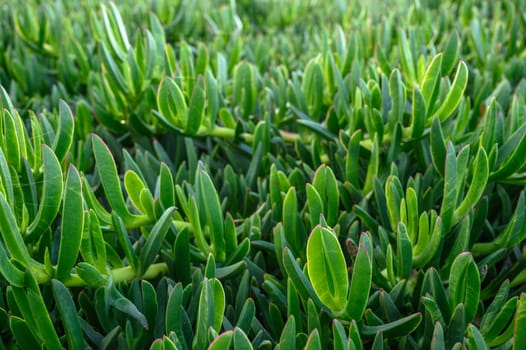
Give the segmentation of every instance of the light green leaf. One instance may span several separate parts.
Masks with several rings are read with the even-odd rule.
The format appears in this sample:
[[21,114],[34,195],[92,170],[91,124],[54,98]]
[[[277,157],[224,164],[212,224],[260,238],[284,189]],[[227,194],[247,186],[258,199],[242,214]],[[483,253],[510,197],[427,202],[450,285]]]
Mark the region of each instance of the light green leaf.
[[35,218],[28,228],[26,234],[30,237],[37,237],[49,227],[55,218],[59,210],[62,197],[63,185],[61,165],[51,148],[45,145],[42,146],[43,154],[43,185],[41,198],[37,214]]
[[449,278],[449,302],[451,310],[455,308],[460,304],[464,304],[466,317],[466,322],[471,322],[474,318],[478,307],[481,283],[479,271],[470,253],[465,252],[458,255],[453,262]]
[[454,80],[449,91],[441,105],[439,109],[434,113],[440,120],[442,122],[446,121],[452,114],[459,104],[462,98],[467,85],[468,79],[468,69],[466,64],[462,60],[458,66],[456,75]]
[[54,297],[58,308],[63,326],[65,330],[68,345],[68,349],[84,349],[85,347],[84,336],[81,328],[77,310],[72,298],[68,290],[60,281],[53,279],[52,284]]
[[138,274],[141,275],[145,273],[148,268],[155,260],[164,241],[172,222],[172,217],[175,210],[175,207],[169,207],[163,214],[159,220],[155,224],[147,238],[145,243],[140,252]]
[[195,83],[189,105],[187,121],[184,131],[187,135],[192,136],[196,135],[202,123],[204,115],[205,103],[206,99],[205,90],[205,82],[203,76],[200,75]]
[[346,265],[344,256],[338,241],[334,233],[333,234],[329,229],[317,225],[311,233],[307,243],[307,265],[309,277],[314,290],[322,302],[332,311],[337,314],[341,312],[345,307],[348,288],[348,278]]
[[73,266],[77,260],[82,238],[84,221],[82,190],[82,184],[80,175],[74,166],[70,165],[67,176],[63,203],[62,214],[61,236],[59,250],[57,265],[56,275],[58,279],[64,281],[70,274]]
[[358,253],[354,264],[349,293],[347,297],[347,302],[345,314],[348,319],[357,321],[361,320],[367,304],[372,281],[373,268],[370,253],[366,243],[367,237],[364,233],[360,239],[360,243],[358,249]]

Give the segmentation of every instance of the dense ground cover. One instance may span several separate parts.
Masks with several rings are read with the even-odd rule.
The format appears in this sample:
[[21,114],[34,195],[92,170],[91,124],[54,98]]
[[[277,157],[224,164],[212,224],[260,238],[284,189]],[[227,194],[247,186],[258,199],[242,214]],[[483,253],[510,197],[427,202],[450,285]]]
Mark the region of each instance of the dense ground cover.
[[106,2],[100,1],[5,1],[0,6],[0,348],[205,349],[384,349],[421,348],[526,349],[526,107],[526,18],[524,1],[382,1],[166,0]]

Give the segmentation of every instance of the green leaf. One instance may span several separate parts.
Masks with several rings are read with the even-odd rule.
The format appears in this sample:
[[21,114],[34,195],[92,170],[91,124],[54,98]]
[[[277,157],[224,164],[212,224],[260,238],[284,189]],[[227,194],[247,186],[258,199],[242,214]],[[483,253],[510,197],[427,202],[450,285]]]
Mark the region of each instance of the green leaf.
[[278,350],[295,349],[296,347],[296,324],[295,319],[292,314],[288,319],[283,328],[280,338],[278,346]]
[[302,91],[307,102],[308,112],[311,117],[315,120],[318,120],[318,115],[323,105],[323,88],[324,86],[323,71],[320,64],[314,59],[311,59],[306,65],[302,82]]
[[27,323],[22,319],[16,316],[11,316],[9,320],[10,324],[10,329],[17,343],[21,349],[38,349],[42,347],[41,343],[33,334]]
[[306,185],[307,200],[310,216],[311,224],[312,228],[320,223],[320,216],[323,215],[323,202],[320,196],[315,187],[310,184]]
[[25,275],[25,288],[13,287],[13,294],[25,320],[31,319],[30,328],[35,335],[38,334],[38,338],[44,347],[50,349],[62,349],[61,344],[43,298],[36,280],[29,270],[26,270]]
[[456,75],[449,91],[445,98],[440,107],[434,114],[436,116],[443,122],[449,118],[452,114],[459,104],[462,98],[467,85],[468,79],[468,69],[465,63],[461,61],[458,66]]
[[0,273],[10,285],[17,287],[24,287],[24,272],[22,271],[14,264],[10,261],[6,251],[3,247],[0,247]]
[[444,56],[441,73],[442,76],[449,75],[454,66],[458,59],[460,52],[461,47],[459,43],[460,39],[459,35],[455,30],[449,38],[445,45],[445,47],[443,50]]
[[347,337],[345,329],[342,323],[337,319],[335,319],[332,323],[333,340],[334,344],[333,349],[336,350],[348,350],[349,346],[348,345],[348,337]]
[[485,350],[489,349],[482,335],[475,325],[470,324],[468,327],[468,341],[469,347],[470,349]]
[[220,105],[220,101],[219,90],[217,81],[212,74],[210,70],[206,70],[206,81],[207,113],[209,126],[213,126],[215,124],[219,109]]
[[84,222],[83,202],[82,193],[82,184],[80,175],[74,166],[70,165],[67,176],[63,203],[62,214],[61,236],[59,250],[57,265],[56,275],[58,279],[64,281],[70,274],[73,266],[77,260],[82,238]]
[[409,334],[415,330],[421,322],[422,316],[419,312],[411,315],[407,316],[395,321],[385,324],[373,326],[365,325],[362,328],[361,333],[365,336],[371,336],[375,335],[380,332],[382,332],[386,338],[401,337]]
[[460,204],[455,210],[453,216],[453,223],[460,221],[463,216],[466,215],[470,208],[474,207],[481,197],[484,192],[489,176],[489,169],[487,156],[483,148],[480,148],[474,161],[474,168],[472,181],[468,191],[462,202]]
[[236,327],[234,330],[233,340],[234,348],[237,350],[253,350],[252,344],[250,342],[247,336],[241,329]]
[[[497,169],[491,173],[490,180],[502,180],[506,178],[511,176],[522,168],[526,163],[526,161],[522,155],[526,152],[526,133],[524,133],[518,142],[518,144],[510,144],[506,143],[503,147],[499,149],[499,159],[500,157],[500,150],[512,152],[506,160],[499,164],[498,169]],[[509,143],[512,139],[511,137],[508,140]],[[512,148],[512,151],[509,149]]]
[[104,24],[105,33],[110,44],[115,54],[121,59],[125,59],[126,53],[130,47],[124,23],[117,8],[114,3],[110,2],[109,4],[111,13],[110,11],[109,15],[105,5],[103,3],[101,6],[102,19]]
[[332,226],[336,225],[339,213],[339,193],[336,178],[331,168],[324,165],[322,165],[316,171],[313,178],[313,184],[321,198],[323,203],[325,203],[324,208],[325,219],[327,220],[327,224],[332,227]]
[[[14,258],[26,266],[29,265],[31,258],[15,221],[15,217],[13,212],[2,193],[0,193],[0,234],[10,256]],[[16,270],[6,267],[6,271],[15,279],[13,280],[17,280],[16,274]],[[1,247],[2,253],[2,258],[5,257],[5,252],[3,247]]]
[[402,83],[400,72],[398,69],[394,69],[391,74],[389,80],[389,93],[391,97],[391,109],[389,113],[389,122],[392,128],[397,123],[403,121],[403,115],[405,107],[405,92]]
[[57,157],[61,163],[65,158],[70,149],[73,142],[74,132],[74,120],[73,115],[71,110],[64,100],[59,100],[59,123],[55,139],[53,144],[53,148]]
[[235,104],[240,107],[242,116],[246,118],[253,113],[257,103],[257,92],[255,70],[251,64],[244,62],[241,62],[235,67],[233,75],[233,96]]
[[357,321],[361,320],[368,302],[370,289],[371,288],[373,267],[369,249],[368,248],[366,242],[367,237],[364,233],[360,239],[358,251],[353,268],[353,270],[349,292],[347,298],[347,302],[345,314],[348,319]]
[[160,201],[163,206],[163,209],[166,209],[170,207],[175,205],[175,189],[173,177],[171,172],[169,168],[165,163],[161,163],[160,169],[159,182],[159,195]]
[[322,348],[320,337],[318,329],[314,329],[310,334],[304,349],[307,350],[321,350]]
[[348,288],[348,278],[346,265],[344,256],[338,241],[334,233],[332,233],[329,229],[317,225],[311,233],[307,243],[307,265],[309,277],[314,290],[322,302],[334,313],[339,314],[345,307]]
[[458,304],[451,313],[452,315],[449,323],[447,329],[445,338],[446,340],[446,348],[452,348],[455,344],[463,341],[467,323],[466,320],[466,315],[465,311],[464,304]]
[[413,90],[412,99],[411,127],[411,138],[419,138],[424,132],[426,121],[426,102],[423,95],[417,86],[414,86]]
[[[130,92],[127,82],[120,69],[118,63],[114,60],[104,42],[100,42],[101,51],[102,51],[101,57],[105,70],[107,73],[106,77],[109,78],[110,86],[114,87],[119,89],[123,94],[128,95]],[[116,93],[117,91],[113,92]]]
[[453,262],[449,279],[449,303],[452,310],[460,304],[464,304],[465,310],[465,315],[466,322],[471,322],[474,318],[478,307],[480,292],[480,288],[481,284],[479,271],[470,253],[465,252],[458,255]]
[[68,290],[60,281],[53,279],[52,284],[54,297],[59,311],[63,326],[65,330],[68,345],[68,349],[84,349],[85,345],[82,330],[80,324],[78,313],[72,298]]
[[191,136],[196,135],[202,123],[203,118],[204,114],[205,102],[206,97],[205,94],[205,82],[203,76],[200,75],[195,83],[189,105],[188,114],[188,120],[184,130],[186,134]]
[[127,262],[132,268],[136,273],[139,267],[138,257],[131,243],[130,238],[127,231],[124,223],[122,219],[114,212],[112,212],[112,221],[118,241],[125,254]]
[[253,299],[249,298],[244,303],[240,313],[239,312],[239,317],[237,321],[236,326],[243,330],[245,333],[249,333],[253,322],[255,318],[256,309],[255,304]]
[[447,153],[445,161],[444,180],[444,187],[440,215],[442,219],[443,234],[447,235],[452,225],[453,216],[454,212],[457,193],[457,161],[455,151],[452,142],[448,142],[447,149]]
[[286,240],[289,246],[293,251],[297,255],[303,256],[304,249],[303,232],[302,222],[300,220],[298,214],[298,202],[295,187],[290,187],[287,192],[283,201],[283,212],[282,216],[283,220],[283,228]]
[[42,146],[43,156],[43,185],[41,198],[37,214],[35,218],[28,228],[26,234],[31,237],[38,237],[49,227],[55,218],[60,208],[60,204],[62,199],[63,183],[63,176],[60,163],[51,148],[45,145]]
[[175,81],[170,78],[165,78],[160,83],[157,94],[157,104],[159,111],[169,124],[171,124],[177,128],[182,129],[186,128],[188,121],[188,114],[187,112],[188,108],[183,93]]
[[446,153],[447,153],[445,140],[439,120],[436,117],[433,121],[430,134],[431,152],[432,161],[435,168],[439,174],[443,177],[445,172],[445,168],[444,166],[446,158]]
[[124,186],[130,200],[133,204],[142,214],[146,214],[148,209],[143,207],[140,197],[143,190],[146,190],[146,186],[140,177],[135,171],[131,170],[127,170],[124,176]]
[[400,47],[400,51],[401,61],[410,84],[414,84],[416,81],[415,66],[412,53],[411,48],[408,42],[406,34],[404,30],[399,30]]
[[219,280],[215,279],[207,279],[206,276],[201,284],[201,290],[199,300],[196,329],[196,332],[193,343],[192,348],[197,349],[204,349],[207,344],[207,338],[206,336],[210,327],[213,327],[216,331],[220,329],[225,305],[224,292]]
[[514,337],[513,344],[513,349],[516,350],[523,349],[526,345],[526,334],[524,331],[526,328],[526,293],[521,293],[519,301],[517,305],[517,309],[516,314],[514,320],[514,329],[513,333]]
[[116,288],[114,284],[110,278],[109,284],[105,288],[105,298],[108,305],[113,307],[134,319],[137,320],[144,329],[148,329],[149,327],[148,322],[146,318],[131,301],[121,294]]
[[234,332],[234,331],[230,330],[222,333],[212,341],[212,342],[208,348],[208,350],[229,350],[232,340]]
[[139,226],[149,221],[148,217],[141,215],[143,216],[132,215],[129,211],[124,200],[121,186],[114,159],[109,149],[105,144],[100,137],[96,135],[92,135],[92,142],[93,150],[96,162],[96,168],[106,196],[111,208],[124,220],[126,227],[130,228]]
[[407,233],[407,229],[403,223],[399,223],[397,233],[397,257],[398,261],[397,268],[398,266],[398,271],[397,275],[401,278],[409,278],[412,266],[412,247],[411,242]]
[[82,280],[86,282],[88,286],[96,288],[97,287],[105,286],[107,282],[106,277],[101,274],[94,266],[85,262],[81,262],[76,266],[75,270],[78,275]]
[[174,245],[175,261],[176,275],[177,279],[186,284],[191,281],[191,263],[190,252],[189,233],[188,229],[183,229],[185,230],[180,231],[176,238]]
[[307,277],[303,272],[288,247],[284,247],[282,256],[283,264],[285,270],[289,278],[291,279],[294,286],[302,299],[306,302],[310,298],[314,300],[317,305],[323,305],[317,294],[314,290],[310,282]]
[[145,273],[148,268],[155,260],[164,241],[172,222],[172,217],[175,210],[175,207],[169,207],[163,214],[159,220],[155,224],[147,238],[145,243],[140,252],[138,274],[141,275]]
[[434,350],[446,350],[443,327],[440,322],[436,322],[431,343],[431,349]]
[[197,192],[198,206],[200,210],[200,215],[202,219],[204,219],[210,231],[210,238],[215,257],[218,262],[225,262],[226,256],[224,234],[224,223],[223,214],[216,188],[207,172],[205,171],[204,166],[200,165],[196,173],[196,178],[195,182],[197,187],[196,192]]
[[[443,58],[443,54],[439,52],[432,60],[427,69],[423,79],[421,83],[422,87],[422,96],[424,99],[424,105],[426,109],[426,117],[430,117],[432,112],[435,105],[436,100],[438,93],[440,84],[441,70]],[[412,103],[415,103],[414,99]]]

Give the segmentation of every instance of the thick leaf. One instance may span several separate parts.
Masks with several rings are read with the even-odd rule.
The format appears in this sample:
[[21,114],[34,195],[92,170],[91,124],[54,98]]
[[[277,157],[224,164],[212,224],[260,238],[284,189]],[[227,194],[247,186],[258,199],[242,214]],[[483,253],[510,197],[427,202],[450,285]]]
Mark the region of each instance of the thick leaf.
[[212,180],[206,171],[205,171],[203,166],[200,166],[196,173],[196,180],[198,204],[200,211],[200,215],[202,219],[206,220],[205,223],[210,231],[211,242],[215,257],[218,262],[223,262],[226,258],[224,235],[224,225],[223,214],[218,195]]
[[320,337],[318,329],[314,329],[310,334],[304,349],[307,350],[321,350],[322,348]]
[[[4,244],[8,251],[10,256],[16,259],[23,264],[27,266],[31,258],[15,221],[15,217],[13,212],[2,193],[0,193],[0,232]],[[6,266],[6,272],[12,270],[9,275],[13,274],[12,278],[18,279],[15,276],[16,272]],[[4,249],[2,246],[2,254],[1,252],[2,258],[6,258]]]
[[48,146],[44,145],[42,146],[43,162],[43,183],[42,194],[37,214],[35,218],[28,228],[26,234],[31,237],[37,237],[50,226],[59,211],[62,198],[63,184],[63,176],[61,166],[54,152]]
[[284,247],[282,255],[283,265],[285,270],[295,287],[297,291],[303,300],[306,301],[310,298],[314,300],[317,305],[323,305],[317,294],[314,290],[310,282],[299,266],[290,250],[286,247]]
[[134,303],[127,298],[118,291],[114,284],[110,279],[110,283],[105,288],[105,293],[106,303],[111,306],[129,316],[139,322],[143,328],[148,329],[149,327],[148,322],[144,314],[140,312]]
[[462,60],[458,66],[456,75],[454,80],[449,91],[445,98],[440,107],[434,114],[443,122],[449,118],[452,114],[459,104],[462,98],[467,85],[468,79],[468,69],[466,64]]
[[53,148],[57,157],[59,161],[63,161],[70,149],[73,142],[74,132],[74,119],[71,110],[64,100],[59,100],[59,124],[55,139],[53,144]]
[[139,256],[139,267],[138,271],[139,275],[144,274],[148,268],[155,260],[164,241],[172,222],[172,218],[175,207],[170,207],[165,211],[161,217],[156,223],[148,236]]
[[416,138],[421,137],[423,133],[425,128],[426,120],[426,102],[423,95],[416,85],[413,89],[412,100],[411,125],[411,137]]
[[317,170],[314,175],[313,181],[313,185],[320,196],[324,205],[324,212],[327,223],[331,227],[335,225],[337,221],[339,212],[339,193],[336,178],[333,172],[329,167],[322,165]]
[[372,280],[372,274],[373,270],[372,261],[369,250],[366,244],[366,235],[364,234],[360,239],[360,243],[358,249],[358,253],[355,260],[351,281],[347,302],[345,314],[348,319],[358,321],[362,318],[364,312],[368,301]]
[[334,233],[329,230],[318,225],[314,229],[311,233],[307,243],[307,265],[309,277],[314,290],[322,302],[331,310],[337,314],[343,311],[345,306],[348,288],[348,278],[346,265],[344,256],[338,241]]
[[518,302],[516,314],[514,320],[514,329],[513,333],[514,335],[513,345],[513,349],[516,350],[526,347],[526,334],[524,331],[526,328],[526,293],[522,293]]
[[17,343],[21,349],[37,349],[41,347],[40,341],[33,335],[32,331],[24,320],[16,316],[11,316],[9,322],[10,320],[10,329]]
[[100,137],[93,135],[92,140],[93,150],[96,162],[96,167],[107,199],[112,209],[116,211],[119,216],[123,219],[127,227],[134,227],[139,226],[148,221],[147,216],[142,216],[132,215],[129,211],[124,200],[121,186],[114,159],[109,149],[104,143]]
[[[30,272],[26,269],[25,278],[25,288],[12,287],[13,293],[19,308],[25,321],[28,322],[32,332],[36,335],[38,334],[39,341],[48,349],[60,349],[61,345],[53,323],[36,280]],[[29,324],[28,319],[32,319]]]
[[479,271],[470,253],[465,252],[457,256],[452,265],[449,280],[449,304],[452,309],[456,308],[458,304],[464,304],[466,317],[465,317],[467,322],[471,322],[474,318],[478,307],[480,292],[480,288],[481,284]]
[[193,92],[190,100],[188,112],[188,120],[184,130],[186,134],[192,136],[196,134],[201,126],[204,115],[205,101],[206,98],[205,93],[205,82],[203,77],[199,76],[194,86]]
[[279,350],[292,349],[296,349],[296,324],[294,316],[290,315],[282,331],[279,342],[278,348]]
[[237,350],[252,350],[253,348],[247,336],[241,329],[236,327],[234,330],[233,340],[234,348]]
[[65,329],[69,349],[84,349],[85,345],[79,319],[78,313],[72,298],[68,290],[62,283],[57,280],[53,279],[52,282],[53,291],[56,303],[61,317],[62,323]]
[[487,156],[483,148],[480,148],[475,159],[475,163],[474,167],[473,176],[468,192],[460,204],[455,210],[453,216],[453,223],[458,222],[465,215],[466,215],[470,208],[475,206],[481,197],[485,190],[489,175],[489,169]]
[[81,243],[83,231],[84,219],[82,191],[82,184],[80,175],[74,166],[70,166],[66,181],[62,212],[62,216],[61,235],[57,265],[56,275],[59,280],[65,280],[69,275],[77,259]]
[[229,350],[232,339],[234,332],[235,331],[230,330],[226,331],[218,336],[218,337],[214,339],[208,348],[208,350]]
[[395,321],[385,324],[373,326],[365,325],[363,327],[361,333],[366,336],[371,336],[375,335],[380,332],[382,332],[386,338],[398,337],[410,334],[413,331],[417,328],[421,321],[422,317],[421,313],[416,313],[411,315],[407,316]]
[[[422,82],[422,96],[424,99],[424,105],[426,109],[425,116],[430,116],[433,110],[439,88],[440,84],[441,68],[442,66],[443,54],[439,52],[432,60],[427,69]],[[414,98],[412,103],[415,103]]]
[[166,120],[170,124],[180,129],[185,129],[188,122],[188,116],[187,112],[188,108],[183,93],[175,81],[169,78],[164,78],[159,86],[157,94],[157,105],[160,113]]
[[444,182],[444,186],[441,211],[440,210],[440,215],[442,219],[442,226],[444,234],[448,233],[452,225],[453,216],[455,207],[455,201],[457,193],[457,160],[453,144],[450,141],[447,146],[447,153],[445,161]]

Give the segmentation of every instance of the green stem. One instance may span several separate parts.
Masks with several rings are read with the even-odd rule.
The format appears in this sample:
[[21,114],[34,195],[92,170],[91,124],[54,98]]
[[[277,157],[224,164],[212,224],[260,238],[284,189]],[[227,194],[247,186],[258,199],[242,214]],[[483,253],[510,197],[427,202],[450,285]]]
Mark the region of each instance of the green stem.
[[177,230],[180,231],[186,228],[190,231],[188,232],[193,232],[193,227],[191,223],[183,221],[178,220],[174,220],[173,223]]
[[[155,263],[150,266],[142,276],[137,275],[136,271],[130,266],[114,269],[110,271],[111,277],[115,283],[127,282],[139,278],[150,280],[155,278],[164,273],[168,272],[168,267],[166,263]],[[71,274],[67,280],[62,281],[66,287],[83,287],[87,285],[85,281],[80,278],[77,274]],[[51,276],[40,269],[34,269],[32,271],[39,284],[48,284],[51,280]]]
[[128,266],[112,270],[111,273],[112,278],[115,283],[130,281],[136,278],[140,277],[143,279],[153,279],[160,275],[160,274],[168,272],[168,266],[164,263],[157,263],[151,265],[145,272],[142,276],[138,276],[131,266]]
[[[224,138],[235,138],[235,129],[215,125],[212,129],[200,128],[198,135],[205,136],[210,136]],[[280,130],[280,134],[284,141],[291,143],[295,143],[300,137],[298,134],[286,131]],[[239,137],[248,143],[252,143],[254,140],[254,135],[249,133],[240,133]]]

